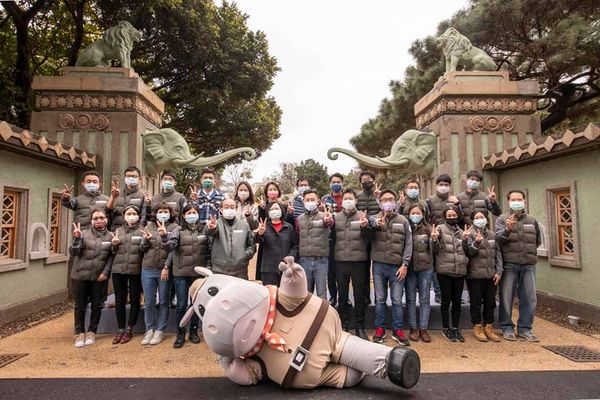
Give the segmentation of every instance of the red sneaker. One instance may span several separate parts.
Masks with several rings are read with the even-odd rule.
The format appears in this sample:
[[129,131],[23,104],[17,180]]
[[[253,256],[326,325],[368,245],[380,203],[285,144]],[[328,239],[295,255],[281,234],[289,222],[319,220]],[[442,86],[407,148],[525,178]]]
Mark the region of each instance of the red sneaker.
[[372,336],[372,341],[376,343],[383,343],[383,341],[385,337],[385,331],[383,328],[379,327],[377,327],[375,331],[375,333],[373,337]]
[[393,332],[392,337],[395,340],[400,344],[401,344],[405,346],[410,346],[410,342],[409,341],[406,337],[403,330],[399,329]]

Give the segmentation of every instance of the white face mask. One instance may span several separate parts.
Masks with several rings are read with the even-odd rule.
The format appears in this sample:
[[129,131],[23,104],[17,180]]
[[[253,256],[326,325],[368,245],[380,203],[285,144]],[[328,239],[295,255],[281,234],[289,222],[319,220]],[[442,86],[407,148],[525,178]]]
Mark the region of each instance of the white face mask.
[[480,187],[480,183],[478,180],[474,179],[468,179],[466,184],[469,189],[473,189],[474,190],[479,188]]
[[281,210],[275,209],[273,210],[269,210],[269,218],[273,220],[280,219],[282,214]]
[[232,209],[223,209],[222,212],[223,217],[228,220],[232,220],[236,215],[236,210]]
[[156,218],[158,221],[165,222],[169,220],[170,218],[170,213],[168,213],[160,212],[156,214]]
[[450,189],[450,187],[448,186],[438,185],[437,188],[437,192],[440,194],[444,195],[449,193]]
[[137,215],[127,215],[123,218],[125,219],[127,223],[132,224],[134,224],[138,222],[139,220],[139,216]]
[[239,190],[237,194],[240,200],[243,201],[247,200],[249,197],[249,192],[244,190]]
[[345,210],[350,211],[354,210],[356,206],[356,201],[351,199],[347,199],[342,201],[342,206]]
[[481,229],[487,226],[487,219],[485,218],[478,218],[473,220],[473,222],[476,227]]
[[520,211],[524,210],[525,206],[525,205],[524,201],[510,201],[509,204],[510,209],[514,211]]
[[312,201],[310,202],[305,202],[304,205],[305,209],[310,212],[315,210],[317,207],[317,202],[312,202]]

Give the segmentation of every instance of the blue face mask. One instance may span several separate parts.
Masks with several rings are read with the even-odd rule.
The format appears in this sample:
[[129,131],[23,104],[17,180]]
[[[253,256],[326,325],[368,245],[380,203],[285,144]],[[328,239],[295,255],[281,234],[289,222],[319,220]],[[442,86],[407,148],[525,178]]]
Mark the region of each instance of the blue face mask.
[[418,224],[422,221],[423,217],[422,215],[416,215],[411,214],[409,217],[410,221],[414,224]]
[[166,212],[160,212],[156,214],[156,219],[161,222],[167,222],[170,218],[170,213]]
[[193,224],[197,222],[199,218],[199,215],[197,214],[189,214],[183,217],[188,224]]
[[467,187],[470,189],[476,190],[477,189],[480,187],[480,182],[477,180],[472,179],[468,179],[467,182]]
[[170,181],[163,181],[162,184],[163,189],[167,190],[171,190],[174,189],[175,185],[174,182]]
[[336,193],[340,192],[342,189],[342,184],[340,183],[332,183],[330,186],[332,191]]
[[94,193],[98,191],[99,187],[100,186],[94,183],[86,183],[85,185],[84,183],[85,190],[89,193]]
[[414,199],[418,198],[419,194],[419,189],[417,188],[411,188],[406,190],[406,193],[409,198]]
[[125,181],[126,185],[131,186],[137,186],[139,181],[138,178],[132,177],[125,177]]

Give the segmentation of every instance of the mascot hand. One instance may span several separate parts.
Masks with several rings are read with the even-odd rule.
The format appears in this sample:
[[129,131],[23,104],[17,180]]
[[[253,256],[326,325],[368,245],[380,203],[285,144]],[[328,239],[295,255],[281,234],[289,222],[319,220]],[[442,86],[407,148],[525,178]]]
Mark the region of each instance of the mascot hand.
[[280,262],[279,266],[279,270],[282,271],[284,277],[292,277],[293,275],[297,275],[298,273],[303,271],[303,268],[299,265],[294,263],[294,257],[290,256],[288,256],[284,258],[283,262]]
[[244,360],[237,358],[226,357],[222,357],[218,360],[220,364],[224,370],[226,377],[235,383],[242,385],[249,385],[256,384],[250,375],[248,370],[245,365]]

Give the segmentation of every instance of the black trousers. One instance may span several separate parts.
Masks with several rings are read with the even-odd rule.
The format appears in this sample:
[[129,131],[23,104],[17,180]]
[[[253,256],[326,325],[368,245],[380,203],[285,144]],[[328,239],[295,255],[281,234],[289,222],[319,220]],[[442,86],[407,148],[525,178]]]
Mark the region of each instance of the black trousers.
[[260,276],[263,285],[274,285],[278,287],[279,287],[280,284],[281,274],[277,272],[261,272]]
[[450,305],[452,309],[452,322],[451,326],[454,328],[458,328],[460,323],[461,307],[461,299],[464,282],[464,277],[453,277],[441,274],[437,274],[441,292],[441,311],[443,328],[446,329],[450,327],[449,317]]
[[337,301],[338,293],[338,287],[336,277],[336,262],[334,258],[334,246],[330,244],[329,254],[328,271],[328,289],[330,296],[330,300],[333,299]]
[[126,325],[126,307],[128,294],[130,301],[130,305],[129,320],[127,324],[128,327],[132,327],[136,325],[140,311],[141,294],[142,292],[141,275],[134,275],[114,273],[112,277],[114,291],[116,304],[116,313],[118,328],[121,329],[125,329]]
[[483,319],[483,324],[493,324],[494,320],[494,310],[496,306],[495,298],[496,292],[496,288],[491,277],[487,279],[467,279],[466,281],[469,292],[470,300],[470,306],[471,320],[473,324],[481,324]]
[[348,301],[350,280],[352,282],[352,286],[354,298],[354,315],[356,323],[355,329],[360,329],[364,328],[365,312],[366,303],[364,294],[365,290],[365,286],[368,286],[369,272],[369,265],[370,261],[336,261],[336,275],[339,298],[338,309],[343,326],[348,326],[349,314],[349,308]]
[[365,266],[367,277],[367,284],[365,285],[364,292],[364,296],[365,304],[371,304],[371,298],[370,296],[371,292],[370,287],[371,277],[371,273],[372,267],[371,269],[372,261],[370,260],[371,248],[371,242],[367,243],[367,251],[369,258]]
[[102,282],[86,280],[71,280],[74,293],[75,307],[74,317],[75,329],[75,334],[85,333],[85,313],[88,302],[91,302],[91,315],[87,332],[96,332],[100,319],[102,310],[104,306],[103,295],[107,285],[107,281]]

